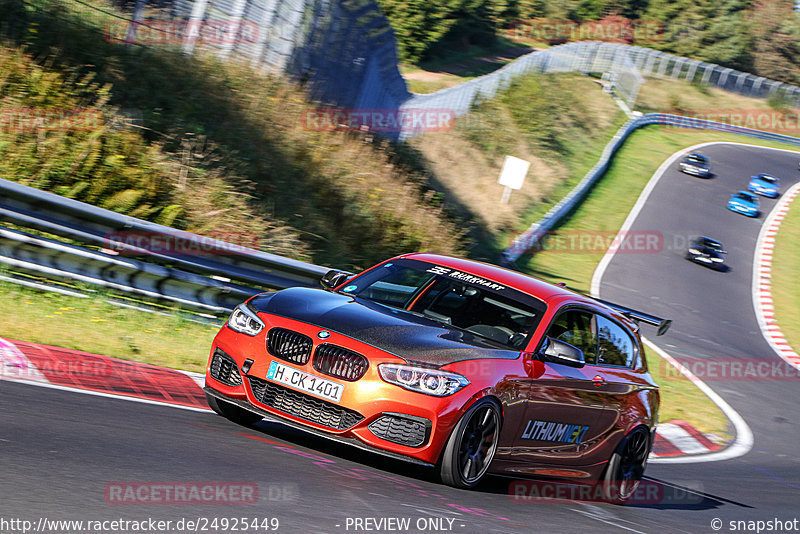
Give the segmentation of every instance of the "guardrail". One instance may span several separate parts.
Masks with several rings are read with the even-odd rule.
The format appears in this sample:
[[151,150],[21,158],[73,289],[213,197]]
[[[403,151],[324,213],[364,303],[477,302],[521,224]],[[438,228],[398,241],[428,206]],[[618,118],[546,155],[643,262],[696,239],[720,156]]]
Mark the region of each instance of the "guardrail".
[[[165,304],[203,314],[222,315],[250,296],[265,290],[299,286],[316,286],[327,268],[236,245],[127,216],[6,180],[0,179],[0,219],[24,227],[42,231],[101,249],[95,250],[0,227],[0,262],[15,272],[49,280],[78,282],[100,287],[150,302]],[[139,246],[136,237],[145,237],[144,242],[203,244],[182,255],[180,247],[170,250],[160,250]],[[32,285],[12,276],[2,276],[3,280]],[[33,284],[37,287],[54,289],[45,285]],[[129,243],[123,236],[134,236]]]
[[256,288],[247,287],[133,259],[110,256],[103,253],[9,229],[0,227],[0,262],[14,271],[48,279],[83,283],[106,288],[154,302],[162,303],[216,315],[225,313],[247,298],[261,291]]
[[205,253],[201,250],[193,250],[190,255],[175,252],[150,250],[120,241],[114,243],[115,249],[131,256],[148,257],[148,263],[158,263],[198,274],[223,276],[243,284],[269,288],[280,288],[294,286],[315,286],[327,268],[239,246],[127,216],[6,180],[0,179],[0,219],[25,227],[39,230],[87,244],[109,248],[111,236],[123,235],[146,236],[166,242],[180,240],[189,243],[203,243],[211,252]]
[[650,113],[630,120],[620,128],[610,142],[606,145],[599,161],[589,170],[581,181],[560,201],[547,212],[543,217],[514,239],[511,245],[502,253],[501,263],[510,265],[534,246],[540,237],[552,229],[569,213],[573,210],[607,169],[612,157],[630,134],[640,127],[651,125],[660,125],[694,129],[706,129],[749,136],[761,139],[783,142],[800,146],[800,138],[712,121],[670,114]]

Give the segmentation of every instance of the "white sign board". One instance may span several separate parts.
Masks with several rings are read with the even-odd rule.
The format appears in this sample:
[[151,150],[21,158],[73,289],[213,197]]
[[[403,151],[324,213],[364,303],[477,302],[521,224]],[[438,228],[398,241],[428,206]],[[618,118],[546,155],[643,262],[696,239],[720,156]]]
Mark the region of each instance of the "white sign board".
[[506,156],[504,163],[498,182],[499,184],[512,189],[517,190],[521,189],[525,178],[530,166],[530,162],[522,159],[511,156]]

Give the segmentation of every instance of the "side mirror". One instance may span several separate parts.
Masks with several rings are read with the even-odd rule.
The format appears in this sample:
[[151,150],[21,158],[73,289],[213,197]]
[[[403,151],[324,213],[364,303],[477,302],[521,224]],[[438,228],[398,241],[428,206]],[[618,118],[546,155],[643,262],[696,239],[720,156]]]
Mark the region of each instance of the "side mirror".
[[585,359],[582,351],[576,347],[568,343],[547,337],[539,352],[545,361],[577,368],[583,368],[585,364]]
[[334,288],[346,281],[351,275],[351,273],[335,270],[330,270],[320,279],[320,283],[322,287],[329,290]]

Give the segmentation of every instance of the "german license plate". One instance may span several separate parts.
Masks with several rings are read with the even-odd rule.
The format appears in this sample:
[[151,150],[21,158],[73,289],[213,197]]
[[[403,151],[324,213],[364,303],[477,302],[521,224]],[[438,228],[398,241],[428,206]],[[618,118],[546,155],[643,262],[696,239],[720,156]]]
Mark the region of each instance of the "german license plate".
[[274,381],[294,389],[299,390],[324,399],[338,403],[341,398],[343,390],[343,386],[334,382],[288,366],[272,361],[267,372],[267,378]]

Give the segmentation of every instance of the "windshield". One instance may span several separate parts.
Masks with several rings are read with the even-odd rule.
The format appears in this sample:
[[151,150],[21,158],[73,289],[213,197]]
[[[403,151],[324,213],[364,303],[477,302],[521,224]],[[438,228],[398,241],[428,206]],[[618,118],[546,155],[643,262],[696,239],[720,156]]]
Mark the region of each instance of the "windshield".
[[696,155],[692,155],[687,158],[689,162],[697,164],[703,164],[706,162],[706,158],[704,156]]
[[755,199],[756,198],[751,195],[742,192],[737,194],[737,198],[744,201],[752,203],[756,201]]
[[761,175],[758,177],[761,181],[773,184],[777,183],[777,178],[767,175]]
[[448,327],[465,331],[505,347],[522,349],[547,307],[543,302],[529,295],[496,282],[465,272],[417,260],[401,259],[375,268],[360,275],[343,288],[342,292],[431,319]]
[[700,239],[700,245],[711,250],[718,251],[722,250],[722,246],[721,243],[715,241],[710,239]]

